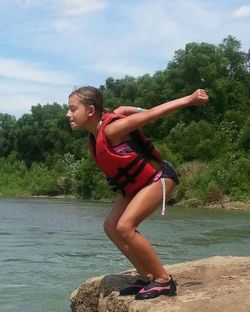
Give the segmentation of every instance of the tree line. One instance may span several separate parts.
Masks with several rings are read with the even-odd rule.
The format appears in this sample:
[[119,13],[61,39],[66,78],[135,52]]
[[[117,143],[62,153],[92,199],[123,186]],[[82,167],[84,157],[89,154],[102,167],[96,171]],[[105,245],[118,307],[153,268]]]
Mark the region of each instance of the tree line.
[[[230,35],[218,45],[206,43],[187,43],[184,49],[177,50],[172,59],[163,70],[137,77],[126,76],[122,79],[107,78],[104,85],[99,87],[103,93],[106,107],[112,110],[121,105],[130,105],[149,108],[164,102],[190,94],[198,88],[205,88],[209,95],[209,104],[201,107],[187,107],[147,126],[144,132],[156,145],[164,157],[170,160],[177,167],[181,177],[181,182],[172,200],[176,201],[185,200],[193,204],[203,204],[220,201],[226,196],[231,199],[244,201],[250,199],[250,113],[250,50],[243,53],[240,41]],[[25,114],[19,118],[6,114],[0,114],[0,195],[72,195],[88,199],[110,199],[114,197],[108,186],[102,173],[98,171],[89,156],[86,145],[87,133],[83,131],[72,132],[66,117],[67,105],[52,104],[32,106],[31,113]]]

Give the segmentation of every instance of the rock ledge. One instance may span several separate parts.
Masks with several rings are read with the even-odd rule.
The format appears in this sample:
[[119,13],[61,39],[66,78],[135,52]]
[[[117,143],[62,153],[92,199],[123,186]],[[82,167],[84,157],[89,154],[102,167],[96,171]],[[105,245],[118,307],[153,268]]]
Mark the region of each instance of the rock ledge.
[[134,300],[134,296],[122,297],[118,295],[118,290],[136,280],[136,275],[135,271],[128,271],[113,275],[108,275],[89,279],[73,292],[70,299],[71,303],[71,308],[73,312],[175,312],[191,312],[195,311],[204,312],[236,312],[234,311],[246,312],[250,312],[250,257],[214,257],[171,265],[167,266],[169,272],[173,275],[177,282],[177,296],[173,297],[161,296],[157,298],[149,300],[139,301]]

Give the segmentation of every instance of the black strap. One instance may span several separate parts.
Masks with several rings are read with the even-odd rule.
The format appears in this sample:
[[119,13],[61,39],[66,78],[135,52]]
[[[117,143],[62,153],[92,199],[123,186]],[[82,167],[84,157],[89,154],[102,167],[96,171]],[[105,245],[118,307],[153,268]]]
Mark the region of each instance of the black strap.
[[89,133],[89,139],[92,149],[94,156],[96,156],[96,141],[95,136],[91,133]]
[[135,172],[130,175],[125,176],[128,178],[125,181],[119,184],[121,188],[123,188],[127,186],[127,185],[131,183],[135,183],[136,181],[135,179],[137,176],[143,169],[148,162],[144,159],[142,162],[135,171]]
[[139,131],[137,130],[132,132],[131,131],[131,135],[134,140],[136,143],[138,147],[138,151],[137,152],[143,155],[148,159],[153,159],[158,160],[153,153],[154,147],[152,143],[151,143],[149,139],[146,139],[146,141],[143,140]]
[[124,176],[128,178],[130,177],[130,176],[128,172],[131,169],[143,158],[139,155],[137,155],[135,159],[129,164],[125,167],[121,168],[122,167],[118,168],[118,172],[116,176],[114,176],[114,180],[115,179],[119,180],[122,176]]
[[[126,167],[122,168],[118,168],[118,173],[113,177],[109,177],[108,179],[110,184],[113,185],[119,185],[119,188],[122,189],[131,183],[135,183],[137,175],[140,173],[148,162],[146,159],[142,158],[142,156],[141,155],[137,155],[137,157],[129,164]],[[131,175],[129,172],[131,170],[140,160],[142,160],[141,164],[138,167]],[[125,179],[123,182],[119,182],[119,180],[123,177],[125,177]]]

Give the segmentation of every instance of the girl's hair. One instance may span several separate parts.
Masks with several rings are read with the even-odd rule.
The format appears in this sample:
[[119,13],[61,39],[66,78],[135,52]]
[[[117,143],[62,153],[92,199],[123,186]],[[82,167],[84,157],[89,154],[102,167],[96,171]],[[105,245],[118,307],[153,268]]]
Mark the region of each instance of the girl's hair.
[[99,113],[100,117],[104,111],[103,104],[103,96],[101,91],[94,87],[90,86],[84,86],[86,87],[81,87],[74,90],[69,96],[69,98],[74,95],[78,96],[83,105],[88,104],[88,105],[92,105],[96,108],[94,109]]

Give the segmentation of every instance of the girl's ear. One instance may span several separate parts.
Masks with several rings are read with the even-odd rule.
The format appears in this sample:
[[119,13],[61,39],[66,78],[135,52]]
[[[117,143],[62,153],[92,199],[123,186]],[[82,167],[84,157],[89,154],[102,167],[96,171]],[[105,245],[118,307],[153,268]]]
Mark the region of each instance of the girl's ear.
[[94,106],[93,105],[89,105],[88,117],[89,116],[93,116],[95,112],[96,111]]

